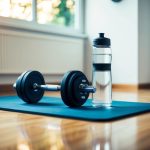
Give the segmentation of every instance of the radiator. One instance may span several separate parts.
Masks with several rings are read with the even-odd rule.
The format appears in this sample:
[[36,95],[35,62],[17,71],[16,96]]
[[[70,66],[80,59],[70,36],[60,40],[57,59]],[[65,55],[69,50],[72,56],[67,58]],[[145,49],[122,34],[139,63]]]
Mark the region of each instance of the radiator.
[[24,71],[27,70],[38,70],[42,72],[44,74],[57,75],[61,75],[65,73],[66,71],[71,70],[79,70],[83,71],[84,55],[84,40],[82,39],[61,36],[51,35],[47,35],[27,32],[27,31],[17,31],[8,30],[4,29],[4,30],[0,29],[0,79],[3,80],[6,75],[10,75],[19,74]]

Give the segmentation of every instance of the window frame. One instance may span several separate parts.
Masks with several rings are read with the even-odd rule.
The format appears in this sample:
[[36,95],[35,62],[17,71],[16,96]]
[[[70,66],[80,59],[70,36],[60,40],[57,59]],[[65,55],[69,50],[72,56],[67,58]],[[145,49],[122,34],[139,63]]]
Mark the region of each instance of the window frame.
[[4,28],[11,29],[27,31],[40,33],[49,34],[65,36],[77,37],[81,38],[85,38],[86,36],[84,33],[83,27],[84,23],[84,8],[85,0],[78,0],[77,7],[79,13],[75,17],[78,22],[75,26],[78,28],[64,27],[66,26],[60,26],[48,24],[41,24],[37,23],[36,18],[37,18],[36,9],[36,0],[32,0],[32,4],[33,15],[32,13],[33,18],[32,21],[28,21],[14,18],[8,17],[6,17],[0,16],[0,28]]

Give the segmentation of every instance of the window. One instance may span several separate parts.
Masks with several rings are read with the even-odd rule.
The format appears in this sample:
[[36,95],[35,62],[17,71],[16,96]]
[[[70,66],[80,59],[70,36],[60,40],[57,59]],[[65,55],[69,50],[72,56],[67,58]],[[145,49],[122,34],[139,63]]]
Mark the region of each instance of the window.
[[80,9],[81,0],[0,0],[0,16],[9,18],[13,18],[15,20],[17,19],[22,20],[33,23],[42,24],[46,25],[46,26],[50,25],[55,26],[67,27],[79,30],[82,30],[78,28],[82,25],[79,25],[81,18],[80,19],[81,14],[78,14],[81,12]]
[[73,26],[74,24],[74,20],[75,4],[75,0],[61,0],[63,1],[57,0],[52,0],[54,1],[46,0],[37,0],[37,22],[41,24],[49,24],[49,23],[68,26]]
[[0,16],[14,18],[30,21],[32,20],[32,0],[0,0]]

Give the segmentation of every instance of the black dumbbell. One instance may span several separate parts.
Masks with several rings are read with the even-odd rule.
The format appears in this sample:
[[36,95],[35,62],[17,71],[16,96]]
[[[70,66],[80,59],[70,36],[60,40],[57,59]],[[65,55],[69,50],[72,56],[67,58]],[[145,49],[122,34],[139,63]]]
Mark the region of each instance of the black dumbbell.
[[61,84],[62,85],[46,85],[42,74],[40,72],[36,71],[26,71],[19,76],[16,82],[13,86],[16,90],[18,96],[24,101],[28,103],[36,103],[41,100],[44,94],[44,91],[60,91],[61,93],[61,97],[63,101],[67,106],[74,107],[78,107],[84,104],[88,98],[89,97],[89,93],[94,93],[96,90],[96,88],[89,86],[89,83],[85,75],[80,71],[70,71],[64,74]]

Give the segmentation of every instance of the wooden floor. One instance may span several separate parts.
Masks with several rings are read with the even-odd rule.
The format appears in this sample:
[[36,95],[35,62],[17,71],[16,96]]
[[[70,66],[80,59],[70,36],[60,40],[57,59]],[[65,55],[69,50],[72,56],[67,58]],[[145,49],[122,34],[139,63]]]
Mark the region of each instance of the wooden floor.
[[[25,114],[9,112],[5,111],[0,111],[0,149],[5,150],[5,149],[10,150],[60,150],[108,150],[132,150],[136,149],[145,150],[150,150],[150,113],[147,113],[133,117],[111,122],[88,122],[75,120],[41,116]],[[150,90],[140,90],[138,91],[130,92],[113,91],[113,99],[120,100],[137,101],[146,102],[150,102]],[[15,93],[1,93],[1,95],[12,95]],[[50,95],[57,95],[58,97],[59,93],[54,93]]]

